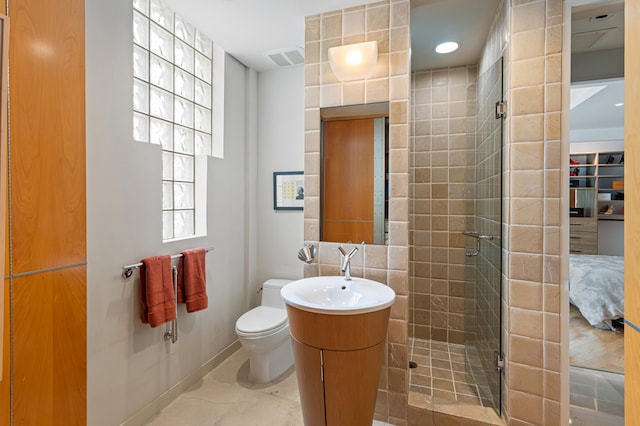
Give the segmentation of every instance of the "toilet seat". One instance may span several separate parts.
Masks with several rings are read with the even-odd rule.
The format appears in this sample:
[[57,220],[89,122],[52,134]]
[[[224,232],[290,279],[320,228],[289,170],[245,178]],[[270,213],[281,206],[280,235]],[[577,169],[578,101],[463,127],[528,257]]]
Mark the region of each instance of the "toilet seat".
[[286,310],[277,308],[262,306],[258,306],[243,314],[236,322],[236,331],[239,336],[258,337],[273,334],[287,327],[288,323]]

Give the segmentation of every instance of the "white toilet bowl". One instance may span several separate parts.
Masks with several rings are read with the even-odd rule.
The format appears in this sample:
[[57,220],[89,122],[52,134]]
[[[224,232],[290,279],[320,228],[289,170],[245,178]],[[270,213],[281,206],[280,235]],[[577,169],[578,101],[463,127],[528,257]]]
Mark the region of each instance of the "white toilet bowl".
[[235,329],[239,340],[249,355],[250,368],[249,380],[254,383],[266,383],[274,380],[293,366],[293,356],[288,321],[285,304],[280,295],[280,289],[291,280],[270,279],[263,284],[262,305],[252,309],[244,314],[237,320]]

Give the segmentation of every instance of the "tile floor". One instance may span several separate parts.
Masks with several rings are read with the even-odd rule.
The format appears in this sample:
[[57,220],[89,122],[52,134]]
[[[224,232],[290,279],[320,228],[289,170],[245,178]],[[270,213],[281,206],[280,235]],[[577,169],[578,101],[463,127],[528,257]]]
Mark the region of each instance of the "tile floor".
[[[195,426],[199,425],[234,426],[299,426],[303,425],[296,375],[293,368],[273,382],[261,385],[253,384],[248,381],[249,364],[247,351],[240,349],[199,381],[145,424],[149,426],[181,426],[186,425]],[[374,421],[373,426],[393,426],[383,422]]]
[[[249,383],[247,379],[249,364],[247,352],[240,349],[145,424],[151,426],[209,425],[230,426],[244,425],[261,426],[298,426],[303,424],[295,371],[291,370],[272,383],[261,385]],[[429,349],[423,341],[412,345],[412,359],[418,361],[418,368],[410,370],[410,388],[409,401],[411,406],[459,417],[480,420],[490,424],[505,425],[491,408],[482,407],[473,384],[465,374],[460,345],[450,345],[447,349],[438,342],[429,342]],[[620,374],[574,367],[570,369],[571,400],[571,426],[611,426],[624,425],[624,376]],[[382,422],[374,422],[374,426],[392,426]],[[449,366],[446,362],[445,351],[448,355]]]
[[423,409],[468,419],[478,420],[490,424],[503,425],[504,422],[490,406],[490,402],[481,400],[478,387],[465,369],[465,346],[461,345],[435,341],[410,338],[410,360],[416,363],[418,367],[410,369],[409,378],[410,383],[409,404]]
[[624,375],[617,373],[570,366],[570,425],[575,426],[611,426],[624,425]]
[[152,426],[207,425],[234,426],[242,425],[263,426],[279,425],[286,426],[298,426],[303,424],[296,378],[293,368],[276,381],[268,384],[260,385],[248,383],[249,360],[246,351],[240,349],[180,396],[146,424]]

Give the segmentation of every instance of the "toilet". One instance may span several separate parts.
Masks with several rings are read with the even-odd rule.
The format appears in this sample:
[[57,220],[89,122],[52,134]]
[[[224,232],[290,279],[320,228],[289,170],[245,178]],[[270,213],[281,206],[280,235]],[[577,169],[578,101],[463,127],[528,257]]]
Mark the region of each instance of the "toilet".
[[237,320],[235,329],[239,340],[249,354],[250,369],[249,374],[249,381],[256,383],[266,383],[274,380],[294,365],[293,356],[285,303],[281,297],[280,291],[284,285],[288,284],[292,280],[278,279],[270,279],[263,283],[261,305],[252,309],[245,313]]

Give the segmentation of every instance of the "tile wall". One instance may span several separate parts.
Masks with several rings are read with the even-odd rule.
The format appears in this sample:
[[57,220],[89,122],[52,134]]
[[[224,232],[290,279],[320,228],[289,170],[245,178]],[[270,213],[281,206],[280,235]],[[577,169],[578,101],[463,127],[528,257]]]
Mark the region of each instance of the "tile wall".
[[[560,178],[563,154],[560,138],[561,106],[563,5],[561,0],[506,0],[498,10],[478,67],[480,75],[502,55],[505,62],[505,97],[507,104],[507,118],[505,122],[504,193],[507,200],[503,209],[504,226],[503,257],[502,343],[507,362],[503,377],[502,408],[507,424],[560,424],[560,266],[561,262],[560,239],[560,197],[563,186]],[[451,312],[451,301],[456,299],[455,274],[459,246],[453,237],[445,243],[437,235],[447,226],[450,231],[461,226],[461,220],[449,210],[446,226],[435,220],[444,207],[436,208],[437,195],[433,179],[440,179],[432,155],[435,150],[432,139],[426,155],[422,152],[423,133],[435,133],[424,126],[435,118],[422,109],[425,102],[418,97],[426,75],[433,86],[435,72],[440,75],[453,70],[438,70],[414,74],[413,87],[416,123],[412,131],[411,183],[412,233],[410,258],[414,280],[411,284],[411,332],[417,337],[454,341],[459,335],[455,329],[444,329],[444,311],[455,322],[457,312]],[[447,199],[457,200],[449,172]],[[441,275],[449,280],[450,285],[438,284]],[[445,299],[442,289],[433,288],[434,284],[450,292]],[[419,170],[429,165],[436,173]],[[427,285],[422,277],[430,275],[432,281]],[[433,250],[432,247],[443,247],[448,250]],[[432,268],[441,263],[447,267]]]
[[[503,346],[507,362],[503,384],[503,410],[508,424],[560,424],[560,206],[562,153],[560,139],[562,27],[562,0],[507,0],[499,10],[479,67],[480,72],[503,54],[505,61],[505,85],[508,114],[505,124],[505,195],[508,200],[504,208]],[[388,335],[388,357],[381,377],[376,419],[403,426],[407,421],[407,350],[409,290],[408,276],[409,256],[409,133],[410,112],[409,40],[409,1],[386,1],[309,17],[306,22],[305,67],[305,240],[319,247],[318,261],[305,268],[305,276],[337,274],[338,270],[337,244],[319,242],[320,144],[319,107],[390,101],[391,146],[390,167],[390,242],[388,246],[367,246],[353,264],[353,273],[385,282],[396,290],[399,301],[393,306]],[[327,60],[327,50],[329,46],[378,39],[380,55],[376,72],[366,80],[341,83],[332,75]],[[446,265],[449,279],[456,276],[454,259],[460,247],[449,241],[446,246],[447,261],[437,258],[439,264]],[[457,338],[454,330],[446,336]],[[426,334],[426,327],[417,332]]]
[[419,71],[412,73],[412,115],[410,145],[410,243],[410,336],[460,344],[464,343],[464,323],[465,287],[464,283],[465,241],[460,232],[470,228],[470,222],[474,218],[475,178],[477,65],[444,69]]
[[562,68],[563,1],[559,0],[508,0],[503,16],[507,26],[499,24],[495,27],[480,65],[481,71],[495,61],[495,54],[501,51],[505,59],[505,97],[507,104],[504,186],[506,200],[503,213],[505,225],[503,232],[503,348],[506,358],[506,368],[503,374],[503,411],[508,424],[560,424],[560,218],[563,213],[560,209],[560,198],[563,186],[560,178],[563,155],[560,138]]
[[[381,376],[375,418],[400,426],[405,425],[407,416],[408,361],[407,352],[408,320],[408,274],[409,252],[408,244],[409,126],[410,59],[409,0],[386,0],[380,2],[321,14],[306,18],[305,34],[305,242],[314,244],[318,249],[317,261],[305,267],[305,276],[339,275],[338,243],[320,242],[320,108],[335,106],[390,101],[390,155],[389,244],[385,246],[366,245],[353,259],[351,272],[353,276],[362,276],[388,284],[396,291],[397,300],[392,309],[388,332],[388,352]],[[365,80],[341,82],[333,74],[328,63],[327,52],[330,47],[377,39],[379,55],[376,70]],[[349,244],[343,243],[344,249],[350,249]]]

